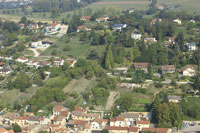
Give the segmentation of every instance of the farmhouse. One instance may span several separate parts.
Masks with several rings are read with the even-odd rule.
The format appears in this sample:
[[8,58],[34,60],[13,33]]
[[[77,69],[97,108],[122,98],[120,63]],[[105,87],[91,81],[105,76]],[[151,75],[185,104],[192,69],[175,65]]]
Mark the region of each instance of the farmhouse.
[[96,20],[98,23],[103,22],[107,22],[109,19],[109,17],[105,16],[103,17],[97,18]]
[[80,25],[82,26],[78,26],[77,28],[77,32],[86,31],[90,31],[92,29],[90,29],[86,26]]

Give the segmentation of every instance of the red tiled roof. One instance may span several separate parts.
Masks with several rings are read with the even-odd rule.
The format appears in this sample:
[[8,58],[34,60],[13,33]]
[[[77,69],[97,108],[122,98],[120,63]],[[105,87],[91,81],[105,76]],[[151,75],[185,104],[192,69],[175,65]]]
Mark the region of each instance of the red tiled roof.
[[18,119],[23,120],[27,120],[28,118],[29,117],[21,116],[19,117],[18,118]]
[[78,120],[75,120],[74,123],[74,125],[84,125],[89,122],[86,121]]
[[129,132],[138,132],[139,128],[137,127],[130,127],[129,130]]
[[5,64],[6,63],[0,62],[0,66],[4,66]]
[[118,116],[119,117],[111,118],[110,121],[115,121],[113,122],[118,121],[124,121],[124,117]]
[[145,62],[138,62],[134,63],[135,70],[136,69],[148,68],[149,63]]
[[150,124],[150,122],[148,121],[136,121],[137,124]]
[[53,109],[54,111],[58,111],[61,112],[65,107],[61,105],[56,105]]
[[74,111],[83,111],[81,112],[85,111],[80,107],[76,107],[75,106]]
[[84,20],[88,20],[87,21],[91,19],[91,17],[89,16],[84,16],[80,19]]
[[120,127],[112,126],[108,126],[104,128],[107,130],[124,130],[128,131],[128,127]]
[[92,121],[95,122],[100,123],[107,122],[109,121],[107,119],[96,119]]
[[60,113],[61,116],[66,116],[64,117],[68,116],[68,113],[70,112],[66,111],[61,111],[61,115]]

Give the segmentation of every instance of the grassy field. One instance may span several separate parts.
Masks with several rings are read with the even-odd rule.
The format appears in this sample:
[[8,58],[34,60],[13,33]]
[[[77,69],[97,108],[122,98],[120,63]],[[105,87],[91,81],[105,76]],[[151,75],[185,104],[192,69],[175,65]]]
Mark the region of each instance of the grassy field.
[[[87,57],[87,56],[90,52],[91,51],[95,49],[99,49],[98,50],[97,52],[100,54],[98,55],[102,55],[106,47],[105,45],[99,46],[92,46],[87,42],[83,42],[79,41],[79,37],[78,35],[74,38],[72,40],[71,38],[69,43],[65,43],[65,39],[63,40],[64,39],[60,40],[56,40],[58,41],[53,46],[49,48],[40,55],[44,55],[47,56],[51,55],[52,52],[55,48],[58,54],[57,56],[68,57],[68,56],[73,57]],[[70,50],[68,51],[62,51],[67,44],[70,48]]]
[[199,15],[200,13],[200,7],[199,9],[200,5],[200,1],[198,0],[158,0],[159,5],[160,4],[171,5],[179,5],[180,7],[179,11],[180,9],[180,11],[183,10],[187,12],[193,13],[194,12],[198,13]]

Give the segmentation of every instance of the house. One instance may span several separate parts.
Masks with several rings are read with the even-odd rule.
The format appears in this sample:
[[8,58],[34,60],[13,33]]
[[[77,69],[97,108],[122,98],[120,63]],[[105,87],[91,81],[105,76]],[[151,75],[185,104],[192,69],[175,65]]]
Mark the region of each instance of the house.
[[119,116],[123,117],[128,125],[129,126],[134,125],[137,120],[141,120],[139,119],[143,116],[141,114],[133,112],[126,112],[124,113],[123,113]]
[[60,28],[59,34],[63,34],[64,35],[65,33],[66,35],[69,27],[69,25],[66,25],[62,24],[60,27]]
[[189,50],[196,50],[197,48],[196,43],[194,42],[192,43],[186,43],[185,45],[188,49]]
[[128,126],[126,122],[124,117],[118,116],[119,117],[111,118],[110,121],[110,126],[123,127],[127,127]]
[[5,116],[5,124],[11,125],[15,124],[15,120],[17,119],[17,117],[21,116],[17,113],[13,112],[8,112]]
[[146,44],[150,44],[157,43],[157,42],[156,38],[144,38],[144,43]]
[[134,33],[134,31],[131,35],[131,38],[135,40],[141,40],[142,34]]
[[112,27],[113,30],[116,31],[120,31],[128,26],[125,24],[114,24]]
[[168,96],[169,102],[178,103],[183,99],[179,96],[174,96],[170,95],[172,96]]
[[134,63],[134,68],[137,70],[142,70],[147,73],[148,71],[148,69],[149,63],[145,62],[138,62]]
[[42,41],[37,41],[39,42],[32,42],[31,44],[31,48],[45,49],[49,47],[51,45],[47,43],[43,43]]
[[193,66],[189,65],[186,66],[182,69],[178,71],[184,76],[191,76],[189,77],[194,76],[195,76],[196,72]]
[[136,121],[136,125],[139,129],[140,130],[143,128],[149,128],[150,126],[150,121],[144,120],[146,121]]
[[28,121],[28,117],[24,116],[20,116],[15,119],[15,123],[17,123],[20,127],[24,127],[29,125]]
[[109,17],[105,16],[103,17],[97,18],[96,20],[98,23],[103,22],[107,22],[109,19]]
[[127,73],[128,69],[127,67],[119,67],[114,69],[114,74],[116,74]]
[[3,69],[5,65],[5,63],[4,62],[0,62],[0,69]]
[[57,125],[61,125],[63,127],[67,126],[66,125],[66,120],[65,116],[60,116],[62,115],[58,116],[54,116],[54,117],[51,121],[52,124]]
[[28,60],[30,61],[26,62],[26,65],[29,67],[38,67],[39,66],[39,62],[38,61],[33,59],[34,60]]
[[64,62],[64,60],[62,59],[55,59],[53,63],[54,65],[58,67],[63,66]]
[[[36,125],[40,123],[39,121],[39,117],[33,116],[29,116],[27,119],[28,126],[29,125]],[[26,116],[25,115],[25,117],[26,117]]]
[[191,89],[187,91],[188,94],[197,95],[195,94],[199,93],[199,90],[195,90]]
[[156,24],[157,22],[161,22],[163,20],[161,19],[155,18],[154,20],[153,18],[150,24],[152,26]]
[[141,133],[151,132],[152,133],[171,133],[171,129],[167,128],[142,128]]
[[173,37],[169,37],[168,40],[167,40],[163,43],[168,46],[171,46],[175,44],[175,38]]
[[46,125],[50,124],[51,120],[49,118],[45,117],[40,117],[39,120],[39,124],[42,125]]
[[66,25],[62,24],[62,25],[58,23],[54,23],[50,26],[48,26],[44,28],[44,31],[45,35],[55,35],[56,34],[63,35],[67,33],[69,25]]
[[4,128],[0,128],[0,133],[14,133],[14,131],[12,130],[8,130]]
[[54,107],[52,112],[54,116],[59,116],[63,114],[63,112],[67,112],[68,114],[68,109],[61,105],[58,105],[54,106]]
[[91,129],[96,131],[101,130],[99,131],[103,130],[108,123],[108,120],[106,119],[96,119],[92,121],[91,121],[90,125],[91,123]]
[[182,23],[182,21],[178,18],[174,20],[173,21],[173,22],[178,24],[181,25]]
[[94,113],[85,113],[76,111],[72,111],[74,112],[71,112],[72,119],[75,120],[76,120],[91,121],[95,119],[100,119],[100,114]]
[[3,69],[0,69],[0,75],[5,76],[11,73],[12,72],[12,68],[11,70],[10,66],[6,67],[3,67]]
[[106,130],[110,131],[108,132],[111,133],[128,133],[129,128],[127,127],[111,126],[106,126],[105,129]]
[[196,20],[191,19],[190,22],[191,23],[193,23],[194,25],[195,21]]
[[84,16],[79,20],[85,21],[89,21],[91,18],[91,16]]
[[162,65],[160,69],[162,74],[169,73],[173,73],[177,70],[176,69],[175,65],[163,65],[163,67]]
[[77,28],[77,32],[86,31],[90,31],[92,29],[90,29],[86,26],[80,25],[82,26],[78,26]]
[[129,133],[139,133],[139,128],[137,127],[130,127],[129,129]]
[[15,60],[20,63],[24,63],[28,62],[28,58],[27,58],[23,56],[20,57]]

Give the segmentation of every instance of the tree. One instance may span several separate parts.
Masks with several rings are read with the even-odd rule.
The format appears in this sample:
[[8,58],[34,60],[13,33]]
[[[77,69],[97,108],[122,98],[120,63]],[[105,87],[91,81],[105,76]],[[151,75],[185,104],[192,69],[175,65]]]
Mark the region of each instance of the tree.
[[181,51],[183,52],[185,50],[184,41],[184,36],[183,32],[179,32],[176,38],[177,39],[175,39],[179,46]]
[[21,129],[19,125],[17,124],[16,123],[13,127],[13,131],[16,132],[21,132]]
[[200,91],[200,74],[197,74],[195,77],[195,79],[193,85],[195,89],[199,89]]
[[110,69],[114,67],[114,63],[113,54],[111,49],[111,45],[108,45],[108,47],[105,58],[105,68],[110,70],[112,70]]

